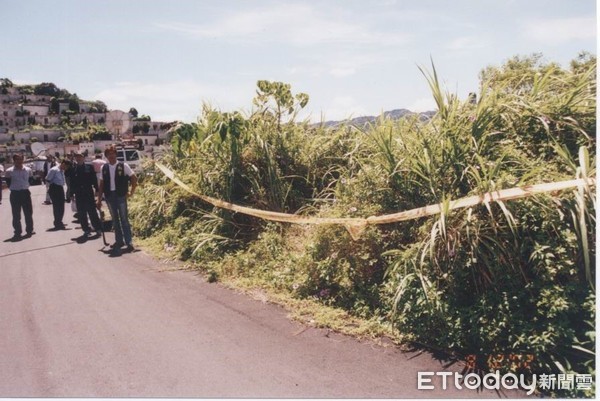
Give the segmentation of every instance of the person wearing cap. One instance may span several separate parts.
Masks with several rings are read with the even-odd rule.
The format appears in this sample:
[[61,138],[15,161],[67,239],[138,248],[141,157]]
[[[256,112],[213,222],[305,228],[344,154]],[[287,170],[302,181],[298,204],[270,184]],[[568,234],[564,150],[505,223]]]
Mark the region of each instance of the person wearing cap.
[[21,211],[22,209],[25,221],[26,234],[25,238],[31,237],[34,234],[33,213],[31,194],[29,190],[29,181],[33,174],[31,169],[23,164],[24,159],[22,154],[13,154],[13,166],[6,170],[6,178],[10,191],[10,200],[12,215],[12,222],[14,233],[13,240],[20,240],[22,237]]
[[76,163],[70,176],[71,185],[71,200],[74,194],[77,210],[78,219],[85,236],[87,237],[91,235],[91,230],[88,221],[88,216],[94,231],[95,229],[98,238],[101,234],[101,223],[96,209],[95,200],[95,194],[98,190],[97,178],[92,165],[85,164],[84,159],[84,155],[80,152],[76,152],[75,157]]

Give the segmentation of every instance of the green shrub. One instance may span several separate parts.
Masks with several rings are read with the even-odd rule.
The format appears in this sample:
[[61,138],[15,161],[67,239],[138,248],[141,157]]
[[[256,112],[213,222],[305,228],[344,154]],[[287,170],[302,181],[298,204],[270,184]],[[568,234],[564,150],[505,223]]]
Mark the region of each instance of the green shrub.
[[[130,210],[137,235],[160,237],[186,259],[205,269],[211,280],[244,279],[254,284],[349,311],[354,316],[391,322],[404,339],[465,355],[477,355],[482,369],[491,369],[490,355],[532,355],[531,373],[595,373],[595,199],[587,187],[508,202],[495,202],[447,212],[450,200],[516,186],[595,176],[596,58],[582,54],[567,71],[554,64],[543,64],[539,56],[509,59],[503,66],[486,68],[481,75],[481,92],[464,102],[441,89],[435,68],[425,74],[438,109],[432,119],[406,118],[396,121],[382,117],[367,127],[343,125],[331,129],[294,120],[309,99],[305,94],[293,95],[287,84],[260,81],[254,111],[248,116],[217,111],[206,105],[197,124],[182,125],[173,130],[172,151],[161,160],[175,170],[178,177],[199,193],[259,209],[327,217],[368,217],[442,203],[442,214],[366,229],[359,241],[354,241],[343,226],[298,227],[265,221],[214,207],[177,188],[159,173],[147,174]],[[593,396],[594,391],[556,392],[560,396]],[[502,370],[516,370],[515,366],[506,363]]]

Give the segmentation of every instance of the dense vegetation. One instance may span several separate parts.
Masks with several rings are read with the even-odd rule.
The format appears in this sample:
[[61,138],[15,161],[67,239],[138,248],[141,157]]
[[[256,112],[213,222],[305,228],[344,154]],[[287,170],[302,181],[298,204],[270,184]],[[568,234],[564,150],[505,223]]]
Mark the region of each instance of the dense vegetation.
[[[491,368],[487,355],[533,355],[533,373],[595,373],[595,188],[581,188],[508,202],[497,202],[404,222],[368,228],[357,242],[341,226],[302,226],[274,223],[212,207],[177,187],[157,171],[146,177],[132,209],[135,231],[141,237],[153,236],[208,273],[212,279],[247,278],[261,286],[349,311],[352,315],[392,325],[403,340],[451,351],[459,355],[477,355],[480,369]],[[179,125],[163,161],[185,182],[202,194],[264,210],[330,217],[362,217],[392,213],[503,188],[584,177],[595,177],[596,151],[596,57],[583,53],[565,69],[538,56],[516,57],[497,67],[487,67],[481,74],[480,91],[464,101],[440,88],[435,68],[423,71],[437,105],[437,112],[429,121],[410,116],[399,120],[381,119],[372,125],[329,128],[296,122],[297,113],[309,102],[306,94],[293,95],[289,85],[259,80],[253,113],[222,112],[205,105],[198,123]],[[557,393],[564,396],[592,396],[594,391],[572,391]],[[515,370],[516,365],[504,364],[502,370]]]

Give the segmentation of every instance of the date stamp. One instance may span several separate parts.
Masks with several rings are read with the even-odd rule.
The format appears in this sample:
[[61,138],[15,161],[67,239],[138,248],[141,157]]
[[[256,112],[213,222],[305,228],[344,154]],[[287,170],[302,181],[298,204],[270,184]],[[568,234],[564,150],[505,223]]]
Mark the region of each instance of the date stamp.
[[464,362],[467,370],[486,369],[494,371],[495,370],[501,370],[517,372],[531,372],[535,359],[534,354],[526,354],[511,353],[507,354],[492,354],[486,355],[472,354],[466,355]]

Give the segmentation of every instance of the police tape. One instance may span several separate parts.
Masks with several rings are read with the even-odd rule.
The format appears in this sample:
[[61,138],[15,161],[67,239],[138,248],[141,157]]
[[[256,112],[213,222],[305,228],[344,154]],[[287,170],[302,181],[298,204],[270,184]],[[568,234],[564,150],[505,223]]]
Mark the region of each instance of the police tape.
[[583,178],[571,180],[531,185],[489,192],[479,195],[470,196],[447,202],[425,206],[397,213],[378,216],[372,216],[365,218],[332,218],[303,216],[286,213],[268,211],[242,206],[197,193],[189,186],[176,177],[174,172],[159,162],[155,162],[156,167],[168,178],[184,190],[210,204],[217,207],[271,221],[299,224],[310,224],[314,225],[333,224],[344,226],[354,240],[358,240],[368,225],[388,224],[415,219],[453,210],[493,202],[499,202],[523,198],[539,194],[556,192],[571,188],[577,188],[588,191],[590,186],[595,186],[595,178]]

